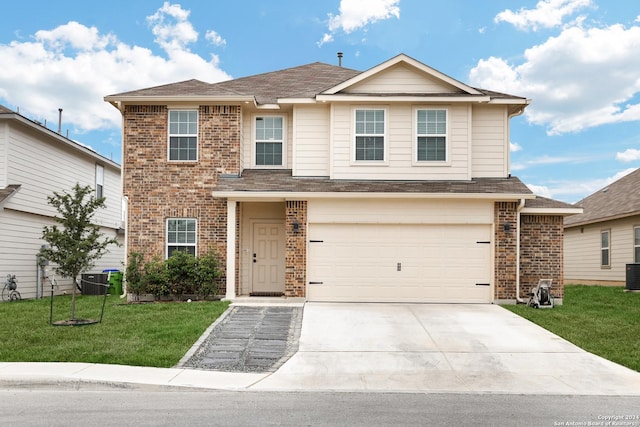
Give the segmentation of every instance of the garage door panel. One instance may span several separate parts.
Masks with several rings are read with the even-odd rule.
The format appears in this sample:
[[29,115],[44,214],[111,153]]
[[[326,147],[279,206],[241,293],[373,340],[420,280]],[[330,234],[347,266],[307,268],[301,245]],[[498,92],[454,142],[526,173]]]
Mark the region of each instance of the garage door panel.
[[477,286],[476,283],[489,283],[491,278],[491,245],[484,243],[490,240],[491,225],[403,225],[381,224],[310,224],[308,299],[314,301],[373,301],[458,302],[490,302],[490,289],[486,286]]

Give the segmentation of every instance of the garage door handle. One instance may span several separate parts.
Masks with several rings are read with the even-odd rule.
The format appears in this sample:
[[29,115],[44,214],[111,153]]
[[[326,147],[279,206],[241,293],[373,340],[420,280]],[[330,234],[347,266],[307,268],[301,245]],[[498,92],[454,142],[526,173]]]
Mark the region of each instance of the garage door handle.
[[320,281],[320,282],[315,281],[311,281],[309,282],[310,286],[312,284],[322,284],[324,283]]
[[475,243],[480,244],[489,244],[492,242],[488,241],[478,241]]
[[490,286],[490,283],[476,283],[476,286]]
[[325,241],[321,240],[310,240],[310,243],[322,243]]

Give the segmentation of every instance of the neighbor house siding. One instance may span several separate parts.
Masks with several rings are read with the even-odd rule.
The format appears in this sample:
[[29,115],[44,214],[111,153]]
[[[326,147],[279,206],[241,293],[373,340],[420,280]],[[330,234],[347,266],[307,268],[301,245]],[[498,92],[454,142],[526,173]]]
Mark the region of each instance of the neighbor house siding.
[[7,154],[8,136],[9,126],[5,123],[0,122],[0,188],[3,188],[9,185],[7,178],[7,161],[8,163]]
[[[584,225],[565,229],[564,255],[565,259],[565,283],[572,284],[587,284],[624,285],[626,281],[626,264],[634,262],[634,226],[640,226],[640,215],[627,218]],[[610,257],[611,263],[610,267],[601,267],[601,234],[602,230],[610,230]]]
[[508,122],[506,116],[506,107],[484,106],[474,106],[472,116],[472,139],[473,143],[472,154],[472,177],[505,177],[508,173],[507,157],[508,143],[507,130]]
[[328,106],[324,105],[314,106],[296,106],[293,115],[294,122],[293,129],[293,144],[294,162],[292,166],[294,176],[329,176],[330,128],[330,111]]
[[[332,179],[442,180],[468,180],[469,145],[468,118],[469,110],[466,106],[454,105],[408,104],[385,105],[347,104],[336,105],[333,109],[333,130]],[[448,146],[449,160],[446,165],[436,164],[431,165],[425,162],[417,166],[414,161],[414,108],[446,108],[448,112]],[[353,160],[354,128],[354,109],[385,109],[386,139],[385,161],[378,164],[358,162]]]
[[[8,175],[10,182],[23,184],[20,190],[8,203],[7,208],[48,216],[57,214],[56,210],[47,203],[47,197],[54,193],[70,192],[77,183],[83,186],[88,185],[95,189],[95,171],[96,159],[81,153],[54,140],[44,142],[39,133],[25,127],[21,126],[13,128],[9,136],[10,140],[8,159]],[[100,225],[117,228],[121,226],[120,174],[118,169],[104,162],[98,162],[104,166],[105,182],[105,208],[96,213],[95,222]]]

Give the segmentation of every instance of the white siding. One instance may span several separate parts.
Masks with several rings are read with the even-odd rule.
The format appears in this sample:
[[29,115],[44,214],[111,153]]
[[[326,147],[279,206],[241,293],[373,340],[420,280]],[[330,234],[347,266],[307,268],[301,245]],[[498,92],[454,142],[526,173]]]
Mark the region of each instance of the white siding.
[[403,224],[493,224],[493,202],[489,201],[467,200],[378,200],[371,199],[341,200],[308,200],[308,223],[380,223]]
[[474,106],[472,116],[472,138],[473,142],[472,155],[472,177],[505,177],[509,174],[507,161],[508,157],[508,123],[506,107],[500,106]]
[[[18,290],[23,298],[35,298],[38,270],[36,262],[36,255],[44,243],[42,239],[43,226],[55,224],[53,220],[44,216],[4,209],[0,214],[0,279],[3,285],[6,274],[16,274]],[[110,252],[97,262],[91,272],[100,272],[105,269],[112,268],[123,269],[122,262],[124,258],[124,251],[123,246],[118,247],[113,245],[108,248]],[[71,290],[71,280],[67,278],[57,277],[59,288],[55,290],[56,295]],[[108,238],[115,237],[115,230],[102,227],[101,232]],[[44,288],[44,296],[50,296],[51,289],[47,282]],[[123,244],[123,237],[119,235],[119,240]],[[54,265],[47,267],[48,270],[52,270]]]
[[[8,208],[43,215],[51,216],[56,214],[56,210],[47,203],[47,197],[55,192],[70,191],[75,184],[95,186],[95,169],[96,159],[72,149],[53,139],[48,139],[31,130],[21,126],[12,128],[9,138],[8,167],[8,180],[14,183],[22,184],[20,191],[10,199],[6,206]],[[95,216],[96,224],[116,228],[121,225],[121,187],[119,170],[105,164],[105,183],[106,209]]]
[[[331,179],[377,179],[400,180],[465,180],[469,178],[468,170],[470,158],[469,147],[469,109],[464,105],[429,105],[411,104],[376,105],[339,104],[332,109],[333,145]],[[414,165],[414,108],[444,108],[448,109],[449,131],[448,143],[449,161],[447,165]],[[353,112],[355,108],[385,108],[387,112],[386,118],[387,134],[387,163],[378,165],[360,164],[353,161],[353,147],[354,141],[353,126]]]
[[328,106],[324,105],[314,105],[312,106],[296,106],[293,115],[295,121],[293,127],[294,145],[294,163],[293,167],[295,176],[329,176],[330,110]]
[[0,120],[0,188],[4,188],[9,184],[7,181],[7,145],[8,125]]
[[[588,225],[581,227],[573,227],[565,229],[564,250],[565,265],[564,270],[565,283],[581,283],[588,284],[599,283],[608,284],[613,281],[623,285],[626,280],[626,264],[634,262],[634,244],[633,227],[640,225],[640,217],[634,217]],[[601,268],[601,234],[602,230],[610,230],[610,252],[611,268]]]
[[447,84],[442,81],[427,75],[420,71],[412,67],[405,64],[398,64],[390,68],[344,90],[344,93],[445,93],[460,92],[459,89]]

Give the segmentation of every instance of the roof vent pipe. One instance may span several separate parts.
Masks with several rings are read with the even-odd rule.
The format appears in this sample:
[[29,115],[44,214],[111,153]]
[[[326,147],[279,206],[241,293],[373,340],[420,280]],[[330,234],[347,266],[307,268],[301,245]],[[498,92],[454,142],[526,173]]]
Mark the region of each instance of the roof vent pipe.
[[341,67],[342,67],[342,64],[343,52],[337,52],[338,62],[338,66]]
[[61,108],[58,109],[59,113],[58,128],[57,134],[61,134],[62,116],[63,109]]

